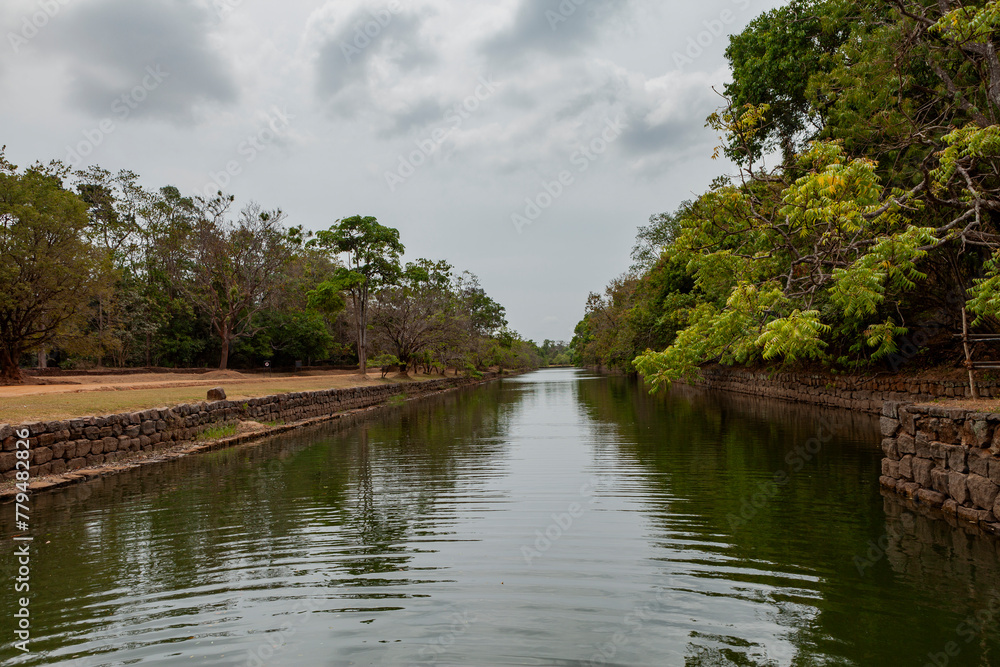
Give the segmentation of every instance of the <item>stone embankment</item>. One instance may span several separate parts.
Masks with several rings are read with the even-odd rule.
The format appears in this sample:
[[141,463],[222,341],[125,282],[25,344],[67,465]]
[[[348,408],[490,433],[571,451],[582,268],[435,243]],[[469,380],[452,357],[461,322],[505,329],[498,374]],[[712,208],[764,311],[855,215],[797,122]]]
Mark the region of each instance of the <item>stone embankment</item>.
[[[938,399],[963,398],[971,395],[968,382],[952,380],[929,380],[898,375],[884,376],[841,376],[801,373],[773,373],[716,366],[701,368],[702,380],[693,384],[700,387],[791,401],[858,410],[879,414],[884,402],[928,402]],[[982,397],[1000,397],[1000,382],[979,382],[977,386]]]
[[992,533],[1000,534],[1000,414],[975,412],[962,409],[930,405],[904,404],[887,401],[883,407],[881,422],[883,458],[880,485],[944,515],[975,524]]
[[[224,400],[178,405],[126,413],[14,425],[0,423],[0,474],[4,480],[14,479],[16,474],[18,432],[28,431],[30,446],[29,476],[33,479],[111,464],[146,453],[155,453],[186,444],[194,444],[207,429],[234,425],[242,421],[298,423],[314,423],[344,412],[383,404],[395,397],[413,397],[495,379],[499,374],[487,372],[482,379],[457,378],[272,395],[239,400]],[[261,433],[268,436],[272,431],[289,430],[286,425]],[[232,444],[246,440],[253,436],[231,438]]]

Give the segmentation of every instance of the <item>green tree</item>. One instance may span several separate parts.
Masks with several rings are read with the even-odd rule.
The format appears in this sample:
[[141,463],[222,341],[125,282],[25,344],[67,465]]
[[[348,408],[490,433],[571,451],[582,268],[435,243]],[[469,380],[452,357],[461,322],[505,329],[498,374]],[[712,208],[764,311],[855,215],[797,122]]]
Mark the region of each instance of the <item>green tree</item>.
[[350,293],[355,320],[357,352],[361,375],[367,374],[368,333],[370,296],[376,291],[397,281],[401,273],[400,258],[405,249],[399,238],[398,230],[378,224],[376,217],[358,215],[340,220],[328,229],[317,232],[316,237],[308,243],[312,246],[322,248],[336,255],[343,255],[346,259],[345,266],[337,269],[336,276],[318,289],[322,290]]
[[110,267],[87,240],[88,225],[87,204],[62,185],[70,170],[57,161],[45,166],[37,164],[21,172],[7,161],[0,150],[0,260],[0,364],[5,382],[19,383],[23,381],[19,366],[21,356],[27,351],[52,343],[86,304],[91,295],[106,281]]
[[189,279],[184,283],[186,292],[193,302],[208,315],[221,345],[219,369],[227,369],[231,344],[237,339],[253,335],[257,327],[256,317],[271,301],[284,279],[284,270],[292,255],[292,247],[287,230],[280,225],[285,215],[279,210],[267,211],[253,203],[245,207],[234,222],[226,217],[232,198],[219,198],[203,202],[202,214],[191,237],[193,259]]

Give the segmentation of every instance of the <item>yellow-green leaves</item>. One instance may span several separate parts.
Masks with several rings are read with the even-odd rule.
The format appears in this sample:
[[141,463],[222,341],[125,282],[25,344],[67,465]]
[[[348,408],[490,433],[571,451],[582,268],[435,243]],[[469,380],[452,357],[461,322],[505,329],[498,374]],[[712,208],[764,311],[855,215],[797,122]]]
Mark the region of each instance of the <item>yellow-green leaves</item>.
[[996,0],[992,0],[980,8],[974,7],[962,7],[949,12],[940,18],[934,25],[931,30],[956,43],[973,42],[979,42],[992,39],[995,33],[1000,26],[1000,4]]
[[932,230],[910,226],[903,234],[884,237],[849,267],[835,269],[832,274],[834,283],[830,291],[831,299],[847,317],[861,317],[874,314],[883,301],[887,285],[900,290],[910,290],[916,286],[916,281],[927,277],[917,269],[917,261],[926,255],[926,250],[921,247],[935,242]]
[[[934,192],[939,195],[946,189],[949,183],[955,177],[961,162],[974,159],[1000,156],[1000,126],[992,125],[982,128],[975,124],[969,124],[951,132],[943,138],[948,147],[939,154],[939,167],[930,172]],[[970,201],[975,195],[965,187],[962,192]]]
[[979,323],[986,317],[1000,317],[1000,251],[997,251],[990,260],[984,264],[984,277],[974,281],[974,286],[969,289],[969,295],[972,297],[968,303],[969,310],[977,315],[974,325]]
[[822,340],[821,335],[831,330],[829,326],[821,322],[819,312],[814,310],[802,311],[796,309],[786,317],[773,320],[768,323],[755,343],[761,348],[763,358],[767,360],[782,358],[788,361],[794,361],[804,358],[819,358],[827,344]]

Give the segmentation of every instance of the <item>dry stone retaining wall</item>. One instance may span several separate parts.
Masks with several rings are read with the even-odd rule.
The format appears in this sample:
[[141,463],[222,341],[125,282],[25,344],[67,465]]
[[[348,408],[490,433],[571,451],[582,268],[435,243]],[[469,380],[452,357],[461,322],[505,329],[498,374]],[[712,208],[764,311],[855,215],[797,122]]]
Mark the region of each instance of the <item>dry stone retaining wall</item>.
[[977,525],[1000,535],[1000,414],[972,412],[968,410],[931,405],[916,405],[887,402],[883,408],[880,424],[883,437],[882,486],[922,505]]
[[[34,478],[114,462],[132,453],[159,451],[194,439],[208,428],[231,424],[241,420],[292,422],[380,404],[397,395],[413,396],[480,382],[469,378],[445,378],[406,384],[391,384],[272,395],[247,399],[192,403],[119,414],[13,425],[0,423],[0,477],[13,480],[15,474],[17,431],[28,430],[31,448],[30,476]],[[490,372],[484,378],[491,379],[498,375]]]
[[[727,391],[785,400],[858,410],[879,414],[884,402],[925,402],[940,398],[962,398],[970,395],[968,382],[944,380],[937,381],[896,376],[877,377],[863,376],[838,376],[798,373],[776,373],[719,367],[702,368],[702,380],[693,384],[704,388]],[[1000,397],[1000,382],[982,382],[977,384],[981,397]]]

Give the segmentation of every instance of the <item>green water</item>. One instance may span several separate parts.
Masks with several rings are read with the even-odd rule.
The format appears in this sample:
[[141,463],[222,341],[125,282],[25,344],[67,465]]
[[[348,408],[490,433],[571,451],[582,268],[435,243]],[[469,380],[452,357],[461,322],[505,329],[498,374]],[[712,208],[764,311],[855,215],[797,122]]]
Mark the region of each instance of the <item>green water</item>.
[[[8,549],[0,564],[6,589],[0,599],[7,635],[0,659],[6,665],[691,665],[1000,665],[1000,567],[995,540],[916,515],[880,495],[877,421],[867,415],[687,391],[654,398],[629,381],[560,368],[409,403],[354,422],[346,421],[249,446],[148,467],[32,498],[31,654],[12,649],[15,561]],[[14,531],[12,505],[0,508],[6,545]]]

